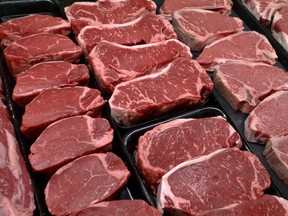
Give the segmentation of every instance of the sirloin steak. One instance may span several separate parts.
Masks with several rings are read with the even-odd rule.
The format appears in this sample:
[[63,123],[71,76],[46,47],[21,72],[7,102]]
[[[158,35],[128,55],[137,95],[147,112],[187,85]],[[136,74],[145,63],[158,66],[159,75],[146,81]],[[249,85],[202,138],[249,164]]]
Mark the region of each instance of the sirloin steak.
[[45,198],[48,209],[52,215],[67,215],[78,212],[91,205],[111,199],[117,195],[125,185],[130,175],[129,171],[122,160],[112,152],[105,153],[107,154],[100,153],[92,154],[85,156],[83,156],[69,163],[58,170],[56,172],[50,179],[45,189]]
[[188,8],[203,9],[217,11],[225,15],[227,15],[231,13],[232,6],[233,4],[231,0],[212,0],[214,1],[208,0],[200,0],[202,1],[196,0],[177,0],[179,1],[171,0],[165,0],[163,4],[160,9],[160,13],[164,14],[168,19],[172,18],[173,13],[184,8]]
[[190,49],[186,45],[175,39],[171,39],[166,41],[150,44],[130,46],[118,45],[120,44],[105,41],[101,41],[98,45],[94,47],[89,56],[89,61],[91,65],[98,84],[105,93],[112,94],[112,93],[117,85],[123,82],[128,81],[141,76],[157,72],[162,67],[168,63],[179,57],[183,57],[189,59],[193,58]]
[[141,136],[138,141],[136,162],[146,182],[155,192],[162,176],[175,166],[183,162],[200,156],[205,155],[222,148],[236,147],[240,148],[242,144],[239,134],[234,129],[223,117],[217,117],[193,119],[192,118],[184,119],[179,119],[158,125]]
[[4,49],[4,56],[11,74],[15,76],[17,74],[28,69],[35,64],[40,62],[60,60],[77,63],[82,55],[82,51],[71,39],[66,36],[58,34],[46,33],[42,33],[22,38],[14,42],[9,46]]
[[282,8],[278,11],[275,14],[273,19],[272,26],[271,30],[274,37],[288,52],[288,7],[283,7],[285,8]]
[[255,17],[258,20],[262,23],[266,25],[268,25],[271,21],[276,11],[280,10],[281,8],[286,7],[288,6],[288,1],[286,0],[242,0],[243,3]]
[[216,66],[214,72],[214,83],[215,87],[235,111],[239,110],[244,113],[250,113],[264,98],[277,91],[282,90],[288,90],[288,73],[282,69],[277,67],[262,63],[236,63],[228,63]]
[[229,205],[236,204],[255,199],[261,197],[266,189],[270,186],[270,176],[259,160],[257,156],[247,151],[242,151],[236,148],[227,148],[218,150],[208,155],[184,162],[175,167],[163,176],[159,185],[157,195],[157,203],[158,209],[173,213],[178,213],[182,215],[196,215],[209,210],[222,208]]
[[96,117],[101,115],[102,106],[107,102],[103,99],[99,90],[86,87],[74,86],[76,87],[56,88],[49,89],[36,96],[30,103],[26,105],[24,113],[22,117],[22,124],[20,128],[21,132],[29,139],[33,139],[37,138],[44,129],[50,124],[58,120],[69,117],[73,116],[86,114],[90,116]]
[[174,12],[172,21],[175,31],[178,35],[178,39],[190,47],[191,50],[196,51],[200,51],[206,46],[219,39],[235,33],[239,32],[243,30],[243,21],[238,18],[228,16],[215,12],[206,10],[198,9],[187,8]]
[[226,37],[216,41],[209,45],[205,47],[201,54],[196,59],[200,64],[203,67],[207,70],[213,70],[214,66],[220,64],[228,62],[261,62],[273,65],[276,61],[277,55],[275,51],[265,36],[262,35],[255,31],[244,31]]
[[14,133],[14,129],[10,119],[9,113],[7,108],[4,104],[2,100],[0,100],[0,215],[7,216],[13,215],[18,216],[32,216],[35,208],[34,200],[34,196],[29,174],[25,163],[22,156],[19,145],[17,141]]
[[287,185],[288,185],[288,135],[281,137],[276,137],[269,139],[266,145],[265,149],[263,153],[266,159],[266,160],[270,166],[275,172],[280,179]]
[[53,173],[59,168],[77,158],[92,153],[101,152],[105,152],[112,149],[113,131],[107,119],[101,118],[94,118],[84,115],[62,119],[49,125],[40,135],[35,142],[31,145],[29,159],[31,165],[34,171],[48,174]]
[[234,216],[245,216],[243,215],[250,216],[277,216],[275,215],[282,216],[287,215],[288,211],[288,201],[282,198],[276,196],[270,195],[266,195],[266,194],[261,197],[255,200],[252,200],[237,204],[233,204],[222,208],[209,211],[205,212],[202,215],[200,212],[199,216],[224,216],[222,215],[229,216],[227,215]]
[[288,128],[287,119],[288,111],[287,107],[288,95],[288,91],[279,91],[272,94],[259,103],[257,107],[250,113],[245,122],[245,129],[244,133],[247,140],[251,142],[256,142],[261,144],[265,144],[269,138],[278,137],[288,135]]
[[106,24],[116,24],[125,23],[133,20],[139,17],[148,12],[152,12],[156,13],[156,4],[151,0],[107,0],[103,1],[91,2],[75,2],[71,5],[64,8],[66,16],[72,25],[73,34],[78,35],[81,29],[86,26],[91,25],[98,25],[99,23]]
[[90,77],[88,69],[86,65],[82,64],[72,64],[68,62],[62,61],[53,61],[51,62],[44,62],[34,65],[30,68],[22,73],[18,74],[16,77],[16,83],[12,95],[13,100],[19,104],[20,106],[24,106],[34,99],[36,96],[45,90],[55,87],[63,87],[79,85],[87,85]]
[[91,216],[95,215],[104,216],[138,216],[161,216],[162,214],[155,208],[147,204],[145,201],[141,200],[113,200],[106,202],[102,202],[89,206],[81,211],[70,216]]
[[54,17],[49,15],[35,14],[30,15],[26,16],[9,20],[0,24],[0,40],[2,46],[8,46],[12,42],[18,39],[35,34],[42,33],[51,33],[58,34],[69,35],[71,31],[71,26],[69,22],[59,17]]
[[142,16],[132,21],[122,24],[102,24],[91,26],[87,26],[82,29],[77,37],[78,45],[83,49],[86,56],[90,53],[94,46],[98,44],[100,41],[105,40],[111,42],[115,42],[119,44],[126,45],[132,45],[144,43],[153,43],[162,41],[174,38],[174,39],[178,38],[170,22],[160,15],[156,15],[153,13],[147,13]]
[[117,123],[129,126],[157,117],[162,116],[168,113],[189,107],[195,107],[195,106],[203,103],[211,93],[213,88],[213,83],[207,74],[197,62],[191,59],[185,58],[178,58],[169,64],[159,72],[134,79],[117,85],[109,101],[112,117]]

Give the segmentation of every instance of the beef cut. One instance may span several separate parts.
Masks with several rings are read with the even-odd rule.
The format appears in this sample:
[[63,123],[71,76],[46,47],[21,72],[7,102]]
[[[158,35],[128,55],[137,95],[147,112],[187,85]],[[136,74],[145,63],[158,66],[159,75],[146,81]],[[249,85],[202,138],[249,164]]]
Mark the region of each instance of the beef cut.
[[265,149],[263,153],[267,161],[270,166],[275,172],[280,179],[287,185],[288,185],[288,135],[285,136],[276,138],[276,137],[269,139],[266,145]]
[[160,9],[160,12],[165,15],[168,19],[171,19],[174,12],[184,8],[188,8],[203,9],[216,11],[221,13],[225,15],[229,15],[231,12],[232,6],[233,4],[231,0],[212,0],[214,1],[208,0],[201,0],[203,1],[195,0],[182,0],[178,1],[170,0],[165,0],[163,4]]
[[203,214],[199,214],[199,216],[221,216],[225,215],[236,216],[242,216],[246,215],[253,216],[266,216],[287,215],[288,211],[288,201],[282,198],[276,196],[270,195],[264,195],[256,200],[252,200],[237,204],[229,205],[231,206],[226,206],[220,209],[217,209],[205,212]]
[[4,49],[4,56],[11,73],[15,75],[28,69],[35,64],[40,62],[60,60],[77,63],[82,55],[82,51],[71,39],[66,36],[58,34],[46,33],[42,33],[33,35],[22,38],[14,42],[9,46]]
[[259,103],[257,107],[250,113],[245,122],[245,129],[244,133],[247,140],[251,142],[256,142],[261,144],[265,144],[269,138],[278,137],[288,135],[287,115],[288,115],[287,103],[288,99],[288,91],[279,91],[272,94]]
[[132,45],[146,43],[146,44],[158,42],[174,38],[174,39],[178,38],[170,22],[160,15],[156,15],[153,13],[147,13],[142,16],[132,21],[122,24],[102,24],[91,26],[87,26],[82,29],[77,37],[78,43],[83,50],[86,56],[90,53],[94,46],[98,44],[100,41],[105,40],[111,42],[115,42],[119,44],[128,45]]
[[171,39],[166,41],[150,44],[130,46],[118,45],[120,44],[104,41],[100,42],[97,46],[94,47],[89,56],[89,61],[92,67],[96,79],[101,89],[108,94],[112,94],[112,93],[117,85],[123,82],[128,81],[141,76],[157,72],[162,67],[168,63],[179,57],[191,59],[192,55],[189,48],[184,44],[175,39]]
[[145,201],[141,200],[111,200],[113,201],[102,202],[89,206],[83,210],[70,216],[90,216],[94,215],[117,216],[137,216],[135,215],[144,216],[160,216],[162,215],[157,209],[153,207],[148,205]]
[[77,36],[82,28],[88,25],[98,25],[99,23],[106,24],[119,24],[128,22],[133,20],[139,17],[148,12],[152,12],[156,13],[156,5],[154,1],[150,0],[123,0],[119,1],[111,0],[104,0],[106,1],[88,2],[76,2],[69,6],[64,8],[65,9],[65,13],[72,26],[73,33]]
[[220,65],[216,66],[214,72],[214,81],[215,87],[235,111],[239,110],[244,113],[250,113],[264,98],[277,91],[282,90],[288,90],[288,73],[282,69],[277,67],[262,63],[227,63]]
[[40,135],[35,142],[31,145],[29,159],[31,165],[34,171],[49,174],[53,173],[62,166],[81,156],[98,152],[106,152],[112,148],[113,131],[107,119],[101,118],[95,118],[85,115],[81,115],[68,118],[62,119],[49,125]]
[[117,123],[129,126],[173,112],[190,107],[194,107],[205,102],[207,98],[211,93],[213,88],[213,83],[207,74],[199,64],[195,60],[183,58],[178,58],[169,64],[159,72],[134,79],[117,85],[109,101],[112,117]]
[[44,129],[50,124],[58,120],[69,117],[73,116],[86,114],[90,116],[96,117],[101,115],[102,106],[105,104],[105,100],[103,99],[99,90],[86,87],[75,86],[77,87],[56,88],[50,89],[43,92],[34,98],[30,103],[26,105],[24,113],[22,117],[22,124],[20,128],[21,132],[29,139],[33,139],[37,138]]
[[262,23],[266,25],[267,25],[271,22],[273,15],[274,17],[275,12],[284,7],[287,7],[288,5],[288,1],[286,0],[242,0],[243,3],[248,9],[255,17],[258,20]]
[[122,160],[112,152],[105,153],[107,154],[100,153],[92,154],[81,157],[60,168],[50,179],[45,189],[45,198],[48,209],[52,215],[69,215],[78,212],[91,205],[111,199],[117,195],[125,185],[130,175],[129,171]]
[[205,155],[222,148],[236,147],[240,148],[242,144],[239,134],[234,129],[223,117],[217,117],[194,119],[190,118],[186,119],[179,119],[169,122],[161,124],[150,130],[140,137],[138,141],[136,162],[147,184],[151,187],[155,192],[162,176],[175,166],[183,162],[200,156]]
[[3,47],[11,45],[10,43],[18,39],[35,34],[42,33],[51,33],[58,34],[69,35],[71,31],[71,26],[69,22],[59,17],[54,17],[49,15],[37,14],[32,14],[26,16],[9,20],[0,24],[0,40]]
[[285,8],[282,8],[278,11],[275,14],[273,19],[272,26],[271,30],[274,37],[288,52],[288,7],[283,7]]
[[9,111],[1,99],[0,101],[0,183],[0,215],[6,216],[13,215],[17,215],[32,216],[35,208],[34,200],[34,196],[29,174],[26,165],[24,161],[20,150],[19,145],[15,137],[14,129],[10,121]]
[[87,85],[90,77],[88,69],[86,65],[82,64],[74,64],[64,61],[52,61],[50,62],[44,62],[34,65],[30,68],[22,73],[18,74],[16,77],[16,83],[12,94],[13,100],[19,104],[20,106],[24,106],[33,100],[37,95],[46,90],[50,88],[57,87],[63,87],[79,85]]
[[197,215],[206,211],[222,208],[231,205],[241,203],[245,201],[253,200],[261,197],[266,189],[270,186],[270,176],[259,160],[257,156],[247,151],[242,151],[236,148],[227,148],[218,150],[208,155],[184,162],[175,167],[163,176],[159,185],[157,195],[157,200],[158,210],[162,209],[167,212],[175,213],[179,215]]
[[181,41],[190,47],[191,50],[196,51],[201,51],[204,47],[221,38],[225,37],[229,35],[234,34],[243,30],[243,22],[238,18],[227,16],[216,12],[205,10],[199,9],[195,9],[187,8],[174,12],[172,22],[179,39]]
[[200,64],[203,67],[207,70],[213,70],[213,67],[216,65],[228,62],[261,62],[269,64],[275,64],[277,56],[275,51],[269,42],[266,37],[254,31],[244,31],[226,37],[216,41],[209,45],[205,47],[202,53],[196,59]]

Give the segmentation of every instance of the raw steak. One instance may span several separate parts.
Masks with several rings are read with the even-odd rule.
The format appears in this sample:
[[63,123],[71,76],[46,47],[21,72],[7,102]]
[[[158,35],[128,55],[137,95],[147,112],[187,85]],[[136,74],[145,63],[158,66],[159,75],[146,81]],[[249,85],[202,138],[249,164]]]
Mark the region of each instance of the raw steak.
[[33,65],[40,62],[49,61],[62,60],[70,62],[78,62],[82,53],[81,48],[76,45],[71,39],[66,36],[58,34],[44,33],[29,36],[18,40],[14,42],[9,46],[4,49],[4,56],[11,73],[15,75],[30,68]]
[[11,215],[32,216],[35,208],[33,190],[31,185],[30,178],[26,165],[22,157],[21,152],[14,133],[14,129],[11,123],[7,107],[3,103],[0,99],[0,215],[7,216]]
[[162,215],[159,211],[142,200],[112,200],[114,201],[102,202],[89,206],[83,210],[75,214],[70,215],[73,216],[91,216],[95,215],[116,216],[138,216],[136,215],[143,216],[160,216]]
[[243,3],[255,17],[258,20],[262,23],[266,25],[267,25],[271,22],[273,15],[274,17],[275,12],[284,7],[287,7],[288,5],[288,1],[286,0],[242,0]]
[[195,9],[187,8],[174,12],[173,16],[172,23],[180,41],[181,41],[191,48],[191,50],[196,51],[200,51],[206,46],[219,39],[232,34],[242,31],[243,27],[243,22],[238,18],[231,17],[223,15],[219,13],[211,11],[199,9]]
[[93,118],[86,115],[83,115],[62,119],[49,125],[40,135],[30,148],[31,154],[30,152],[29,159],[30,163],[34,171],[44,173],[53,173],[62,166],[81,156],[98,152],[105,152],[111,149],[113,137],[113,131],[107,119],[101,118]]
[[261,62],[269,64],[275,64],[275,59],[277,58],[277,54],[269,42],[266,37],[254,31],[245,31],[243,32],[237,33],[226,37],[216,41],[209,45],[205,47],[203,51],[196,60],[207,70],[212,70],[215,65],[228,62]]
[[178,58],[169,64],[159,72],[134,79],[117,85],[109,101],[112,117],[117,123],[129,126],[157,117],[179,110],[182,110],[188,107],[195,107],[195,106],[203,103],[212,92],[213,84],[210,78],[200,65],[195,61],[191,59],[182,58]]
[[250,113],[255,107],[259,103],[266,97],[275,92],[281,90],[288,90],[288,74],[282,69],[277,67],[262,63],[227,63],[220,65],[216,66],[214,72],[214,83],[216,88],[231,106],[234,110],[238,111],[239,110],[244,113]]
[[288,211],[288,201],[282,198],[276,196],[268,195],[263,195],[262,197],[255,200],[252,200],[237,204],[233,204],[228,206],[226,206],[220,209],[217,209],[205,212],[203,214],[199,214],[199,216],[224,216],[222,215],[229,216],[242,216],[246,215],[253,216],[266,216],[287,215]]
[[117,195],[125,185],[130,175],[129,171],[122,160],[113,153],[109,152],[107,154],[99,153],[81,157],[60,168],[50,179],[45,189],[45,198],[48,209],[52,215],[67,215],[78,212],[91,205],[103,201],[111,199]]
[[73,116],[86,114],[93,117],[100,116],[101,114],[102,107],[105,103],[101,95],[99,90],[86,87],[81,87],[76,87],[57,88],[49,89],[40,94],[35,98],[30,103],[26,105],[24,114],[22,117],[22,124],[20,128],[21,132],[29,139],[33,139],[37,138],[42,131],[50,124],[58,120],[69,117]]
[[219,116],[217,117],[194,119],[179,119],[159,125],[148,131],[139,138],[137,149],[138,149],[137,153],[136,162],[146,182],[152,189],[155,193],[162,176],[175,166],[183,162],[199,156],[205,155],[222,148],[227,148],[236,146],[240,148],[242,144],[239,134],[234,129],[224,118]]
[[267,144],[263,153],[267,161],[271,167],[282,181],[287,185],[288,185],[288,135],[284,136],[285,137],[272,138],[268,140]]
[[102,24],[91,26],[87,26],[83,28],[77,38],[78,43],[83,50],[86,55],[90,53],[93,47],[103,40],[114,42],[125,45],[132,45],[144,43],[153,43],[175,38],[176,40],[177,36],[170,22],[160,15],[156,15],[153,13],[147,13],[142,16],[132,21],[122,24]]
[[23,37],[39,33],[53,33],[58,34],[69,35],[71,31],[71,26],[69,22],[59,17],[55,17],[48,15],[36,14],[32,14],[27,16],[13,19],[0,24],[0,40],[2,46],[8,46],[12,42]]
[[269,138],[275,137],[279,137],[283,136],[288,135],[288,128],[287,119],[288,111],[287,107],[288,95],[288,91],[279,91],[272,94],[259,103],[257,107],[250,113],[245,122],[245,136],[248,141],[252,142],[256,142],[261,144],[265,144]]
[[271,30],[274,37],[288,52],[288,7],[284,7],[275,13],[275,15],[273,19],[272,26]]
[[13,100],[17,102],[20,106],[24,106],[27,104],[39,94],[45,90],[55,87],[63,87],[79,85],[84,85],[88,84],[89,78],[89,71],[86,65],[82,64],[75,65],[68,62],[62,61],[54,61],[50,62],[45,62],[39,63],[33,66],[24,72],[17,75],[16,78],[16,84],[13,90],[13,95],[12,93]]
[[89,60],[98,84],[105,93],[110,94],[114,91],[116,85],[123,82],[128,81],[141,76],[157,72],[159,68],[179,57],[184,57],[190,59],[193,57],[188,47],[174,38],[166,41],[144,45],[126,46],[115,43],[103,41],[93,48],[89,56]]
[[163,176],[158,188],[157,197],[158,210],[163,209],[168,212],[177,213],[184,215],[195,215],[209,210],[222,208],[229,205],[241,203],[241,202],[256,199],[262,196],[264,192],[270,185],[270,178],[268,173],[257,157],[253,154],[247,151],[242,151],[236,148],[223,149],[218,150],[208,155],[184,162],[175,167]]
[[99,23],[106,24],[116,24],[125,23],[133,20],[148,12],[156,12],[156,4],[151,0],[104,0],[106,1],[88,2],[76,2],[69,6],[65,8],[65,12],[68,19],[72,25],[73,33],[78,35],[80,31],[84,26],[91,25],[98,25]]
[[231,13],[232,6],[233,4],[231,0],[200,0],[202,1],[196,0],[177,0],[179,1],[171,0],[165,0],[163,4],[160,9],[160,12],[165,15],[168,19],[171,19],[174,12],[184,8],[188,8],[203,9],[216,11],[221,13],[225,15],[227,15]]

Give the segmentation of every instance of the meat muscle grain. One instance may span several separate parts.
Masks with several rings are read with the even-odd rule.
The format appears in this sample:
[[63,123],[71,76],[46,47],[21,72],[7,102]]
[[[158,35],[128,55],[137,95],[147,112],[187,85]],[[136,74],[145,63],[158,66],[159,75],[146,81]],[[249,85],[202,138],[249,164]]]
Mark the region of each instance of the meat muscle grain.
[[[239,135],[229,123],[222,117],[217,117],[193,119],[192,118],[184,119],[179,119],[159,125],[148,131],[138,139],[137,154],[136,161],[147,184],[155,191],[161,179],[161,177],[171,169],[182,162],[192,159],[199,156],[205,155],[222,148],[237,147],[241,147],[242,143]],[[168,141],[170,145],[166,145]]]
[[86,115],[83,115],[62,119],[49,125],[40,135],[35,142],[31,145],[29,159],[31,165],[34,171],[48,174],[53,173],[62,166],[79,157],[87,154],[99,152],[105,152],[111,149],[111,146],[113,138],[113,131],[107,119],[101,118],[93,118]]
[[67,215],[78,212],[91,205],[107,200],[111,199],[117,195],[125,185],[130,175],[129,171],[122,160],[113,153],[110,152],[106,154],[99,153],[87,155],[79,158],[60,168],[50,179],[45,189],[45,198],[48,209],[52,215]]
[[103,106],[105,102],[102,97],[99,90],[86,87],[80,87],[75,87],[57,88],[49,89],[40,94],[25,107],[25,111],[22,117],[22,124],[20,128],[21,132],[28,138],[33,139],[37,138],[42,131],[50,124],[58,120],[68,117],[79,115],[87,114],[91,116],[97,116],[101,115],[102,106]]

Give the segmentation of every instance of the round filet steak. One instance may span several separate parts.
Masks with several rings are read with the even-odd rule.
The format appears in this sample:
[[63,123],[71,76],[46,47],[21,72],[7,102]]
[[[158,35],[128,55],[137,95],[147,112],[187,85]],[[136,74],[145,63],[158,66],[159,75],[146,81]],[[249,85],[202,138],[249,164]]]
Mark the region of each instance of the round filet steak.
[[107,154],[99,153],[89,155],[81,157],[69,163],[58,170],[50,179],[45,189],[45,198],[48,209],[52,215],[67,215],[78,212],[91,205],[103,201],[111,199],[119,193],[126,183],[130,174],[130,173],[122,160],[114,154],[109,151]]
[[113,131],[107,119],[101,118],[93,118],[86,115],[83,115],[62,119],[49,125],[40,135],[35,142],[31,145],[29,159],[31,165],[34,171],[48,174],[53,173],[62,166],[79,157],[89,154],[99,152],[105,152],[111,149],[111,146],[113,138]]
[[183,162],[200,156],[205,155],[222,148],[236,147],[240,148],[242,144],[239,134],[234,129],[224,118],[219,116],[219,117],[192,119],[179,119],[159,125],[148,131],[139,138],[137,149],[138,149],[137,154],[136,161],[146,182],[155,192],[162,176],[175,166]]
[[256,142],[261,144],[265,144],[269,138],[275,137],[279,137],[283,136],[288,135],[288,126],[287,121],[288,111],[287,107],[288,95],[288,91],[279,91],[272,94],[259,103],[257,107],[250,113],[245,122],[245,127],[244,134],[247,140],[251,142]]

